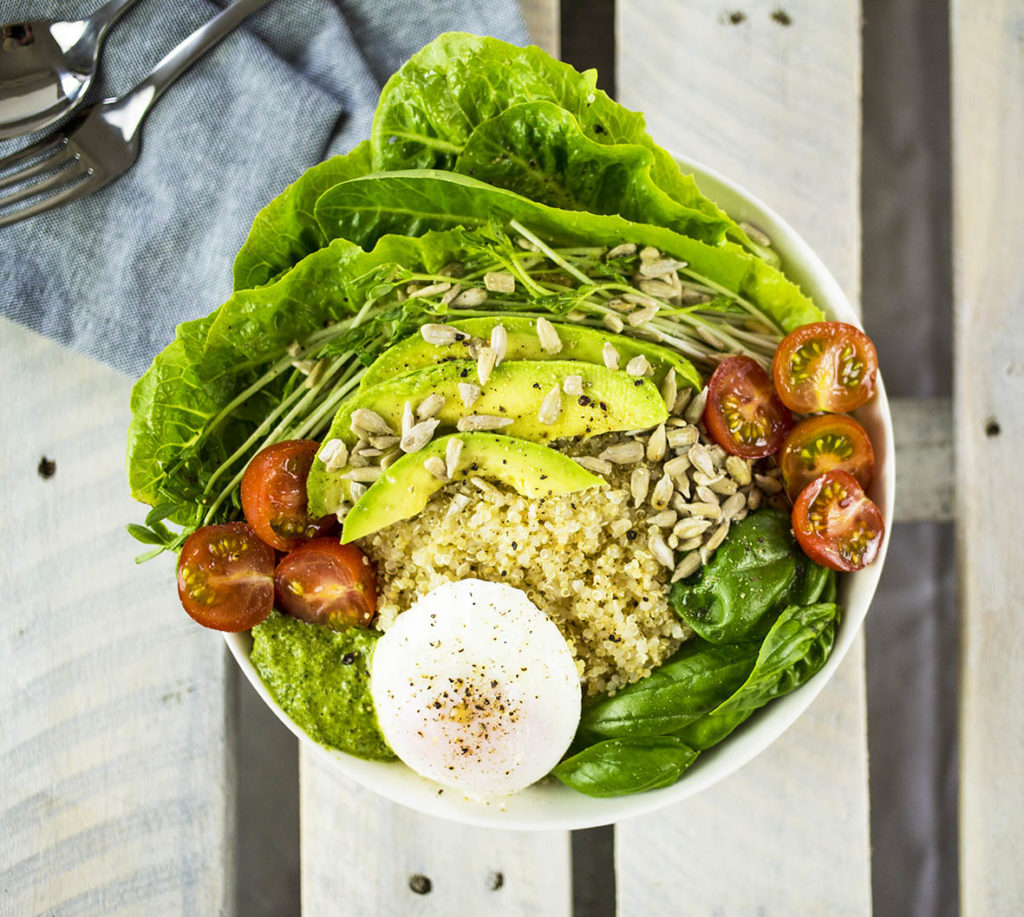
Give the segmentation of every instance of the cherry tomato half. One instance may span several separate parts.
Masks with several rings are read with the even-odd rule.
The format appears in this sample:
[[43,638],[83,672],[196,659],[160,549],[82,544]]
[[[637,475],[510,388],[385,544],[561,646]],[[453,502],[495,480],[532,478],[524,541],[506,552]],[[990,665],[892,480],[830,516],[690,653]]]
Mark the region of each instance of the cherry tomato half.
[[708,394],[703,421],[709,433],[720,446],[728,452],[749,459],[761,458],[777,452],[794,422],[791,414],[776,395],[766,372],[755,360],[746,356],[731,356],[719,363],[708,384]]
[[809,483],[824,472],[835,470],[843,470],[853,475],[864,490],[869,487],[873,476],[875,461],[872,444],[864,428],[853,418],[843,415],[821,415],[804,420],[795,426],[786,439],[777,460],[790,498],[794,500]]
[[792,514],[792,526],[797,540],[804,552],[815,562],[837,571],[848,572],[861,569],[876,560],[884,535],[884,520],[878,506],[867,497],[855,478],[845,471],[837,470],[821,475],[805,487],[796,500]]
[[841,413],[853,410],[867,401],[873,395],[877,369],[877,354],[873,343],[859,328],[840,322],[821,322],[803,326],[787,334],[778,346],[774,357],[772,371],[775,387],[783,403],[792,410],[800,413],[827,412]]
[[302,544],[279,562],[274,575],[278,604],[281,609],[299,619],[324,625],[336,630],[342,630],[352,625],[367,626],[376,612],[376,571],[371,561],[359,548],[350,544],[343,545],[334,537],[322,537]]
[[274,598],[274,552],[246,523],[234,522],[198,528],[185,542],[178,560],[177,581],[179,598],[187,613],[201,625],[217,630],[235,632],[247,630],[262,622],[272,611]]
[[281,551],[288,551],[308,540],[331,531],[338,521],[333,515],[310,519],[307,509],[306,479],[320,444],[309,440],[295,440],[276,443],[260,451],[247,466],[241,484],[241,503],[246,520],[264,542]]

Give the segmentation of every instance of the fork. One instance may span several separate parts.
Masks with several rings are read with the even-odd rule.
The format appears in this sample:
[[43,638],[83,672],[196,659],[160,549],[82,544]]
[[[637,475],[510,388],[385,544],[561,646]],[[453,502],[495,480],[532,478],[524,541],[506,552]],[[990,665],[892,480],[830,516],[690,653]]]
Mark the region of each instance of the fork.
[[[144,119],[166,89],[195,62],[255,11],[270,0],[237,0],[169,52],[137,87],[120,99],[108,99],[91,106],[54,133],[0,161],[0,226],[12,224],[90,194],[108,185],[130,169],[140,154],[140,132]],[[28,205],[13,210],[9,208],[23,201],[29,201]]]

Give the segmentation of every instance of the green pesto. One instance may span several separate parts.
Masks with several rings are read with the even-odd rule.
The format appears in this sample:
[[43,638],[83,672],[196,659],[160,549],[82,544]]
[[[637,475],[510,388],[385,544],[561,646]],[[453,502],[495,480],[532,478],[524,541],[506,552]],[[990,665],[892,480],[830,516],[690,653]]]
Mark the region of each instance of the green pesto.
[[251,659],[270,693],[286,714],[312,738],[323,745],[366,759],[391,760],[395,757],[380,732],[369,688],[369,664],[378,635],[375,631],[353,627],[343,631],[334,631],[320,625],[306,623],[275,611],[252,631],[254,643]]

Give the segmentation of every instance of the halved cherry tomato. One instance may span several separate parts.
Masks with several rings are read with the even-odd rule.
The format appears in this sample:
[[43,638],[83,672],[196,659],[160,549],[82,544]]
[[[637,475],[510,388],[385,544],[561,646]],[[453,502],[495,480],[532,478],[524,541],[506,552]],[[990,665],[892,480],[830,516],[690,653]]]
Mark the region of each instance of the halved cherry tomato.
[[333,629],[342,630],[352,625],[367,626],[373,618],[376,608],[376,571],[371,561],[359,548],[350,544],[343,545],[335,538],[323,536],[301,545],[280,561],[274,575],[278,605],[287,613],[302,620],[325,625]]
[[870,398],[874,390],[877,368],[877,354],[873,343],[859,328],[840,322],[819,322],[799,327],[785,336],[776,350],[772,370],[775,387],[783,403],[792,410],[800,413],[827,412],[841,413],[854,410]]
[[801,491],[814,479],[825,472],[833,470],[843,470],[853,475],[865,490],[871,485],[875,462],[872,444],[864,428],[853,418],[843,415],[821,415],[804,420],[795,426],[788,436],[777,459],[790,498],[795,500]]
[[731,356],[719,363],[708,384],[708,394],[703,421],[709,433],[721,447],[730,453],[749,459],[765,457],[778,451],[794,423],[791,414],[776,395],[766,372],[755,360],[746,356]]
[[202,626],[223,631],[237,632],[250,629],[265,619],[274,607],[274,550],[262,541],[248,525],[238,522],[200,527],[185,540],[178,562],[177,581],[179,598],[187,613]]
[[861,569],[876,560],[884,535],[884,520],[878,506],[867,497],[855,478],[845,471],[837,470],[821,475],[805,487],[796,500],[792,514],[792,526],[798,542],[806,554],[816,562],[837,571],[848,572]]
[[288,551],[311,539],[331,531],[338,521],[333,515],[311,519],[307,511],[306,479],[320,444],[309,440],[293,440],[274,444],[264,449],[253,458],[247,467],[241,483],[241,501],[246,520],[264,542],[281,551]]

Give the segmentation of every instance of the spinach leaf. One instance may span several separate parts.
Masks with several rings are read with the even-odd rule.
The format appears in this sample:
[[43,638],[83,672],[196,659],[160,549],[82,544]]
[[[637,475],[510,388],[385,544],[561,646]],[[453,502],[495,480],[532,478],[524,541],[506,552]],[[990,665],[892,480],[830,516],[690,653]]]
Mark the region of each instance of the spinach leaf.
[[593,745],[559,763],[551,773],[564,784],[579,792],[596,797],[619,796],[668,786],[676,782],[697,757],[697,753],[678,738],[669,736],[651,736],[647,737],[609,739]]
[[744,683],[727,699],[706,715],[677,731],[675,735],[693,748],[703,750],[721,741],[756,710],[775,698],[788,693],[806,682],[823,666],[831,652],[840,617],[838,606],[829,602],[803,606],[790,606],[783,611],[764,639],[752,671]]
[[733,527],[727,540],[707,565],[691,578],[676,583],[670,593],[670,603],[678,615],[703,638],[715,644],[729,644],[758,639],[766,633],[780,610],[790,604],[807,604],[817,599],[825,585],[828,571],[811,562],[799,548],[792,534],[789,513],[767,508],[750,515]]
[[347,154],[333,157],[310,168],[258,213],[246,240],[236,257],[233,268],[233,289],[238,290],[261,286],[270,282],[311,253],[325,246],[327,242],[312,212],[317,198],[327,189],[338,183],[372,171],[369,141],[364,141]]
[[552,102],[542,101],[514,105],[476,127],[454,165],[454,170],[551,206],[600,214],[617,214],[631,220],[663,226],[711,245],[724,240],[728,224],[716,215],[678,202],[655,183],[652,174],[655,158],[650,148],[634,143],[607,144],[590,139],[570,112]]
[[612,696],[603,695],[583,708],[580,729],[608,737],[629,737],[659,735],[673,733],[715,708],[733,694],[751,672],[757,656],[757,645],[715,646],[696,638],[682,646],[670,660],[652,671],[651,675],[626,687]]
[[625,241],[654,246],[687,264],[690,275],[712,281],[729,293],[745,298],[785,331],[822,319],[823,314],[800,289],[775,268],[730,243],[712,246],[660,226],[628,221],[618,216],[557,209],[463,175],[423,170],[372,175],[343,182],[324,193],[316,204],[315,215],[328,239],[345,238],[367,249],[387,234],[415,236],[431,230],[443,230],[458,226],[473,229],[498,221],[503,224],[515,219],[551,244],[613,246]]

